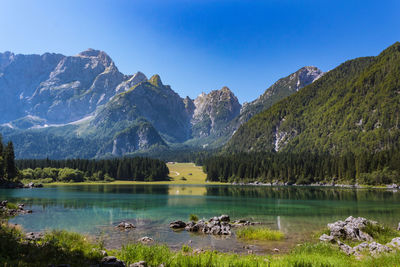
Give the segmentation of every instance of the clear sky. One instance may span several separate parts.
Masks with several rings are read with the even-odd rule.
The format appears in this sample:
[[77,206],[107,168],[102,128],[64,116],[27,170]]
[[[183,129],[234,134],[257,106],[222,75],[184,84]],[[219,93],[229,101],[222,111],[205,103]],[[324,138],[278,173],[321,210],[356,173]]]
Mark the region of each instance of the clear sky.
[[162,0],[157,1],[109,0],[0,0],[0,52],[9,51],[26,54],[52,52],[74,55],[88,48],[104,50],[112,57],[120,71],[126,74],[132,74],[139,70],[149,77],[158,72],[164,83],[168,84],[183,97],[187,95],[193,98],[203,91],[208,92],[226,85],[237,95],[241,103],[255,99],[276,80],[289,74],[306,65],[314,65],[325,71],[331,69],[346,60],[361,56],[376,55],[382,50],[400,39],[400,0],[361,1],[343,0],[269,0],[262,1]]

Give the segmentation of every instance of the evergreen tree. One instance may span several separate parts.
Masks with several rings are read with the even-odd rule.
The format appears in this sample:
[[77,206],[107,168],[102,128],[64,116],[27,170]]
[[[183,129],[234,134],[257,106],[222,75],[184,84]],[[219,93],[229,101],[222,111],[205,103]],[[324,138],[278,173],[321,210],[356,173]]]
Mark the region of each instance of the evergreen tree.
[[10,180],[14,179],[17,175],[17,171],[15,163],[15,158],[13,144],[11,141],[9,141],[4,151],[4,155],[5,171],[6,176],[8,180]]
[[4,158],[2,138],[1,133],[0,136],[0,180],[3,179],[4,179]]

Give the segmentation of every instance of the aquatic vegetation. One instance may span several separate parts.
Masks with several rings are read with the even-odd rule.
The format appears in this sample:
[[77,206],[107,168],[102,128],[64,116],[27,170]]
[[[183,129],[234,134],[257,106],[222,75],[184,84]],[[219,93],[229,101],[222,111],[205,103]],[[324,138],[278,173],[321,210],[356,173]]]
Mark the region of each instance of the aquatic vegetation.
[[276,230],[272,230],[266,227],[245,227],[243,228],[239,228],[236,232],[237,237],[241,239],[250,240],[263,240],[276,241],[281,240],[284,238],[284,234],[280,231]]
[[195,222],[196,222],[200,219],[199,218],[198,216],[194,214],[190,214],[189,216],[189,220]]

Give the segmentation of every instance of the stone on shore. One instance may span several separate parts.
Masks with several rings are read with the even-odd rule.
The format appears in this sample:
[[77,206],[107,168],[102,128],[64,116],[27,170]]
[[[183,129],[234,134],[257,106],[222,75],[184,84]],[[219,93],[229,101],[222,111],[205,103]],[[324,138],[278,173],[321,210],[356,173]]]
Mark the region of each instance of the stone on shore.
[[327,225],[330,231],[330,236],[334,237],[335,239],[340,238],[347,240],[360,241],[373,241],[372,237],[366,233],[362,231],[367,225],[368,223],[375,224],[377,223],[366,219],[361,217],[355,218],[351,216],[344,221],[338,221]]
[[128,266],[130,267],[146,267],[148,266],[146,262],[147,261],[138,261],[140,262],[133,263]]
[[101,261],[100,267],[106,267],[110,266],[115,267],[126,267],[125,263],[122,261],[113,256],[105,256]]

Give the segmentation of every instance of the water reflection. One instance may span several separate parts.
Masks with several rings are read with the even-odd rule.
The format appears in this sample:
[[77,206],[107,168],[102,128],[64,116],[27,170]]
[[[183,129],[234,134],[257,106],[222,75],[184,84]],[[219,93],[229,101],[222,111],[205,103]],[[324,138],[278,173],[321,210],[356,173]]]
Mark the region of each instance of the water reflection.
[[[280,229],[292,237],[285,242],[295,243],[301,240],[311,232],[324,226],[329,222],[339,219],[343,219],[350,215],[367,217],[393,226],[398,223],[400,211],[400,193],[383,190],[364,190],[329,188],[295,187],[205,186],[163,185],[71,185],[34,189],[0,190],[0,198],[15,202],[23,202],[33,209],[34,213],[14,218],[11,222],[21,224],[26,230],[33,231],[58,228],[93,234],[105,233],[111,246],[118,246],[122,242],[133,241],[144,235],[152,236],[162,242],[166,242],[172,246],[179,246],[191,239],[194,245],[203,246],[226,246],[226,242],[236,243],[230,247],[236,250],[243,245],[235,240],[216,240],[210,237],[192,235],[186,232],[176,233],[169,229],[168,224],[171,220],[180,219],[187,220],[190,213],[196,214],[201,218],[207,218],[221,214],[229,214],[233,219],[244,218],[262,222],[275,229]],[[115,231],[114,226],[122,220],[130,220],[139,227],[129,233]]]

